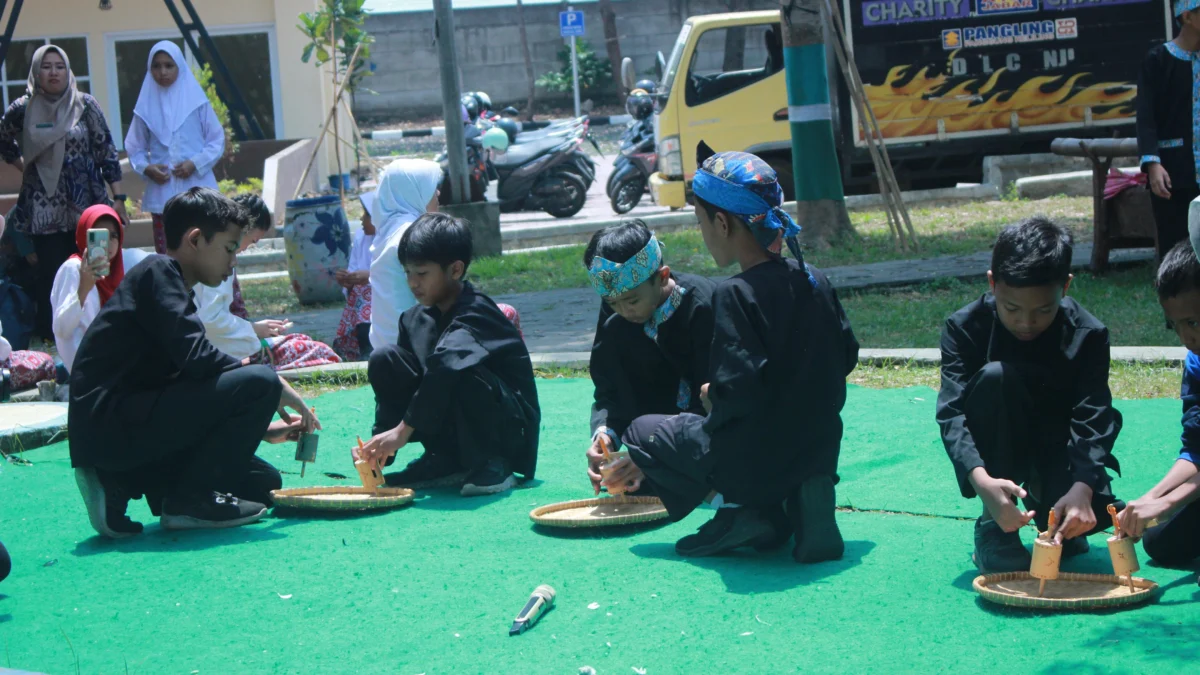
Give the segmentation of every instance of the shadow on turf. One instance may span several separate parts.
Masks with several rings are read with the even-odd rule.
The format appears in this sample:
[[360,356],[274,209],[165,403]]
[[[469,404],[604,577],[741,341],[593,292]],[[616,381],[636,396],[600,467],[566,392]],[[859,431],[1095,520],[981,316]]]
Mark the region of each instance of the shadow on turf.
[[[1200,623],[1180,623],[1164,621],[1159,618],[1142,618],[1114,625],[1110,623],[1095,631],[1090,639],[1079,644],[1079,648],[1112,654],[1123,650],[1135,654],[1139,660],[1160,661],[1175,661],[1185,672],[1191,669],[1184,664],[1194,662],[1196,653],[1195,636],[1200,630]],[[1080,675],[1087,675],[1113,672],[1111,668],[1103,668],[1090,661],[1059,660],[1044,667],[1040,672],[1057,674],[1067,672]],[[1162,663],[1162,672],[1173,669],[1172,664]]]
[[742,550],[722,556],[699,558],[685,558],[678,555],[671,543],[638,544],[631,547],[631,552],[640,557],[658,559],[689,564],[720,573],[728,591],[737,594],[749,594],[783,592],[797,587],[814,583],[841,573],[858,565],[877,545],[871,540],[845,541],[845,554],[841,560],[809,565],[798,564],[791,557],[791,546],[784,546],[779,551],[764,553]]
[[97,535],[77,543],[72,555],[80,557],[116,552],[129,553],[193,552],[224,546],[278,540],[287,537],[268,528],[250,526],[211,530],[169,531],[155,525],[147,526],[142,534],[125,539],[113,540]]

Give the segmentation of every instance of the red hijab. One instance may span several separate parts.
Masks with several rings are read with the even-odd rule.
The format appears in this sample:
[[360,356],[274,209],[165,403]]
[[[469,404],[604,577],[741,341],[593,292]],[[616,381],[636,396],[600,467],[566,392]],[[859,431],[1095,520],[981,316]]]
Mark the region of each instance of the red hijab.
[[122,252],[124,232],[124,226],[117,212],[110,206],[99,204],[88,208],[83,212],[77,225],[76,234],[76,243],[79,253],[69,257],[81,261],[81,265],[86,263],[84,258],[87,248],[87,231],[96,227],[96,223],[102,218],[109,217],[118,224],[118,249],[114,258],[108,262],[110,271],[108,276],[97,279],[95,285],[99,294],[101,306],[105,304],[112,295],[124,277],[123,256]]

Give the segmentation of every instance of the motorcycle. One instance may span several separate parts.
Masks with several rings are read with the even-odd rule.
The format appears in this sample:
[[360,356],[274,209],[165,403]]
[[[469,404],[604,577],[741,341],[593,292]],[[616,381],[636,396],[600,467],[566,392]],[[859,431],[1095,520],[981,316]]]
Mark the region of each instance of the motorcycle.
[[652,133],[638,137],[636,144],[622,148],[620,159],[627,160],[619,165],[615,164],[611,180],[610,203],[615,213],[619,215],[626,214],[638,205],[642,197],[648,190],[648,182],[657,165],[657,155],[654,137]]
[[[581,130],[567,137],[551,136],[534,142],[512,145],[503,153],[493,153],[491,163],[498,181],[497,195],[502,213],[524,210],[542,210],[557,218],[570,218],[582,210],[590,183],[582,176],[579,156],[587,159],[579,149],[585,139]],[[591,174],[594,181],[594,166]]]
[[626,153],[632,148],[642,145],[648,138],[653,144],[653,126],[651,120],[634,120],[629,122],[626,129],[621,138],[618,153],[613,165],[613,170],[610,174],[606,186],[606,195],[611,198],[613,194],[613,190],[622,169],[630,164],[632,160]]
[[[467,159],[469,197],[472,202],[485,201],[489,178],[488,154],[484,149],[482,143],[482,132],[478,126],[469,124],[464,129]],[[434,159],[442,166],[443,178],[440,186],[439,205],[448,205],[451,195],[449,173],[448,151],[444,151]]]

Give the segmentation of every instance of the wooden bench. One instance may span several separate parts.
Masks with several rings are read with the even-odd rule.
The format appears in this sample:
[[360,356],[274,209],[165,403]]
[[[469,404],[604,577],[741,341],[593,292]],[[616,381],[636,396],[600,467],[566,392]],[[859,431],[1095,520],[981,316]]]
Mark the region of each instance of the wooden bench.
[[1054,154],[1073,157],[1085,157],[1091,161],[1093,177],[1093,247],[1090,269],[1098,273],[1107,270],[1110,251],[1115,248],[1157,247],[1157,233],[1151,204],[1150,193],[1147,189],[1131,188],[1108,200],[1103,197],[1108,173],[1114,159],[1139,156],[1136,139],[1088,139],[1058,138],[1051,143],[1051,150]]

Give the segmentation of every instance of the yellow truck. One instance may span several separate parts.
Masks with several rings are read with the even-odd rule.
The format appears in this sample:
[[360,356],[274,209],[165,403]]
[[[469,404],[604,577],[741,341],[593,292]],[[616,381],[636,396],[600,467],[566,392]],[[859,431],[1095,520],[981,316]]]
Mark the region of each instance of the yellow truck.
[[[981,180],[983,156],[1047,152],[1053,137],[1133,136],[1137,73],[1148,49],[1173,35],[1169,0],[842,0],[840,7],[870,105],[877,116],[899,179],[904,189],[934,188]],[[660,57],[655,123],[659,170],[650,179],[651,192],[658,204],[680,209],[688,203],[698,141],[703,140],[718,151],[741,150],[759,154],[778,171],[789,200],[793,195],[790,133],[780,19],[777,10],[695,16],[685,22],[668,59]],[[874,191],[874,172],[853,105],[832,53],[827,51],[832,115],[839,167],[847,194]]]

